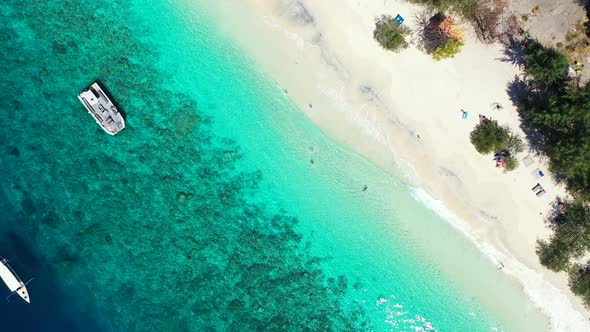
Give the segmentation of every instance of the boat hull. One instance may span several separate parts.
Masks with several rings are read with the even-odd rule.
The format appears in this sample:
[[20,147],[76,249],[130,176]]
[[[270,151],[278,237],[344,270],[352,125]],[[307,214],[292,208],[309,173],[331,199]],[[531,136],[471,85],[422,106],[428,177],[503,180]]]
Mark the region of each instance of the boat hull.
[[30,298],[27,290],[25,285],[23,283],[22,287],[17,290],[17,294],[25,301],[28,303],[30,303]]
[[30,304],[30,298],[26,286],[22,281],[16,274],[8,264],[7,259],[2,259],[0,262],[0,277],[4,282],[11,292],[16,293],[25,301]]

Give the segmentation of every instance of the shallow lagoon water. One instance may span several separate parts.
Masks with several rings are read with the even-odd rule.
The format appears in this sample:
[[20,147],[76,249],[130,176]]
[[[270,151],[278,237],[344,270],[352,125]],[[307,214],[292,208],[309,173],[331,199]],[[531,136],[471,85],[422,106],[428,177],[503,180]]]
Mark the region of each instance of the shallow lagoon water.
[[[519,288],[501,273],[463,237],[413,197],[410,187],[332,142],[308,122],[282,92],[236,47],[215,31],[215,17],[208,17],[206,7],[188,9],[166,2],[119,1],[103,4],[56,1],[49,3],[10,0],[1,4],[0,39],[2,50],[0,89],[3,99],[0,138],[2,180],[0,248],[24,278],[37,277],[30,287],[32,305],[9,304],[0,316],[21,330],[99,331],[226,330],[413,330],[470,331],[544,329],[547,320],[513,294]],[[94,79],[100,79],[125,113],[128,127],[114,138],[102,133],[74,96]],[[493,286],[498,290],[494,299],[480,289]]]

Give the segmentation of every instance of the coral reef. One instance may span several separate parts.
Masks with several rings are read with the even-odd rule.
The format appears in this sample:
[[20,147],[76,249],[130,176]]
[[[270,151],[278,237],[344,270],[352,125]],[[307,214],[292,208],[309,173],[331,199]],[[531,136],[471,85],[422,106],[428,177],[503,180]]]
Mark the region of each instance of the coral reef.
[[[209,102],[196,100],[169,87],[165,77],[158,69],[159,54],[149,42],[149,30],[134,14],[133,1],[114,1],[108,6],[98,2],[8,0],[1,3],[0,46],[6,52],[0,64],[0,88],[4,121],[0,127],[0,141],[6,156],[0,167],[4,175],[2,184],[12,201],[11,227],[24,236],[40,261],[66,287],[80,289],[80,301],[94,304],[97,320],[104,320],[110,329],[127,331],[290,330],[352,330],[361,326],[362,314],[356,309],[346,310],[341,303],[348,289],[346,278],[328,280],[294,228],[298,220],[290,215],[270,213],[253,199],[263,173],[240,171],[240,150],[236,143],[215,134],[210,126],[212,119],[199,108]],[[127,117],[128,127],[114,138],[103,134],[83,110],[74,95],[98,77]]]

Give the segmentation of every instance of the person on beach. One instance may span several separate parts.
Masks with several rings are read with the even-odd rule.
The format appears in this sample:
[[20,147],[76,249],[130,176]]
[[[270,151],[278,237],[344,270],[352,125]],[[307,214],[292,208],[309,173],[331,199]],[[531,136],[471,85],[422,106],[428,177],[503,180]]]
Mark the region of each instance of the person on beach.
[[468,117],[468,112],[463,110],[462,108],[461,110],[462,114],[462,118],[465,119],[469,118]]

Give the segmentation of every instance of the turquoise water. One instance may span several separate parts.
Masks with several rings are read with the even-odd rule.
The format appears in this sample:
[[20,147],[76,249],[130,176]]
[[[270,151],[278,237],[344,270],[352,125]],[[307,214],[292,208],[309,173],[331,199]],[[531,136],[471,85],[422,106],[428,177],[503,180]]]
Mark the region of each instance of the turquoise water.
[[[524,303],[501,304],[507,290],[516,289],[460,235],[412,197],[410,187],[334,143],[312,126],[286,97],[237,47],[217,32],[215,18],[199,3],[191,9],[163,1],[115,0],[104,3],[65,1],[38,2],[9,0],[0,3],[0,22],[2,118],[0,122],[1,179],[0,254],[9,257],[23,278],[37,277],[30,287],[32,305],[8,304],[0,317],[21,330],[92,331],[315,330],[438,330],[443,331],[540,330],[547,321]],[[103,82],[126,115],[127,128],[114,138],[102,133],[74,96],[96,78]],[[483,295],[477,290],[497,286],[496,295]]]

